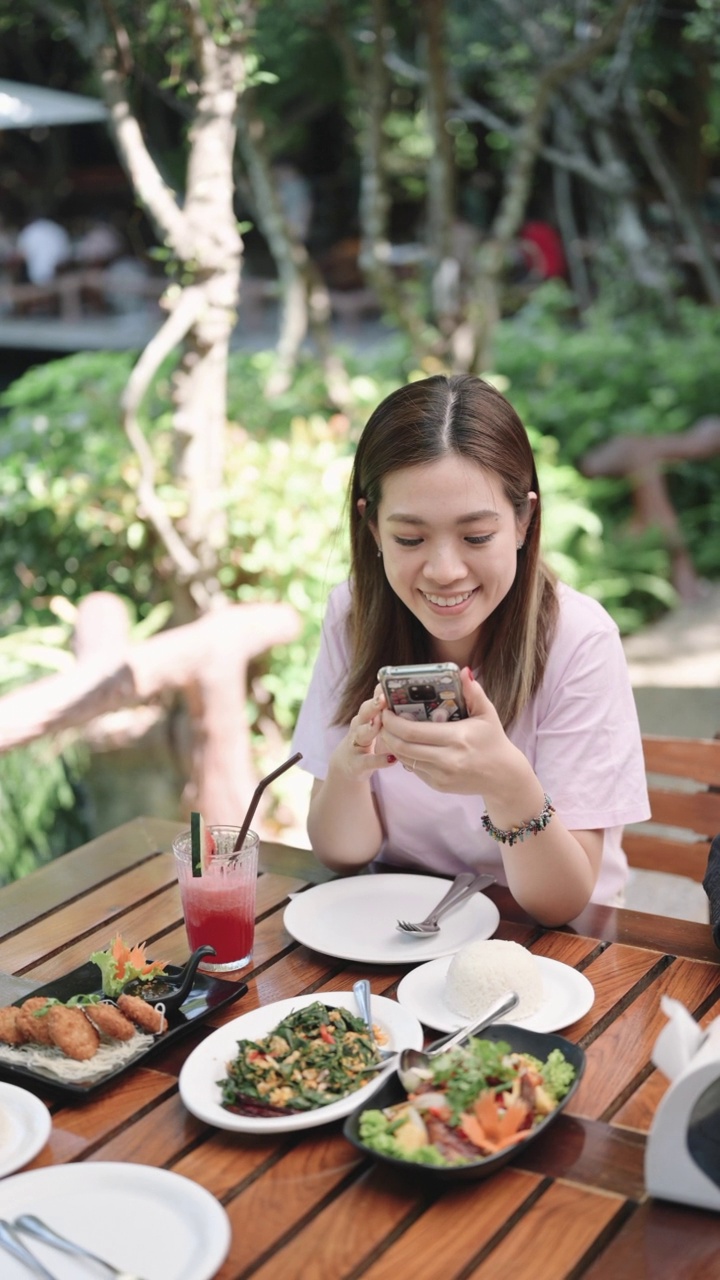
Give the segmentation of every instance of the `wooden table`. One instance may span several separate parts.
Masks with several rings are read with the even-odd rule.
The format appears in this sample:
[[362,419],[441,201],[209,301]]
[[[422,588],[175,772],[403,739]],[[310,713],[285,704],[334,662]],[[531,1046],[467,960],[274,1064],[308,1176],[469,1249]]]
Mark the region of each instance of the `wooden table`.
[[[128,1161],[169,1168],[205,1186],[226,1206],[233,1228],[232,1249],[217,1279],[299,1277],[309,1280],[447,1280],[451,1277],[575,1280],[705,1280],[720,1275],[720,1218],[716,1214],[646,1198],[643,1175],[644,1138],[666,1083],[650,1062],[650,1051],[665,1020],[658,1003],[663,991],[681,1000],[703,1023],[720,1014],[720,957],[705,925],[592,906],[567,930],[543,930],[522,913],[504,888],[490,890],[502,913],[497,936],[527,944],[533,952],[577,966],[592,980],[597,997],[591,1011],[564,1033],[585,1047],[588,1066],[579,1090],[555,1125],[493,1178],[439,1194],[411,1175],[403,1177],[359,1158],[337,1124],[276,1138],[236,1135],[208,1128],[187,1112],[178,1097],[177,1076],[187,1054],[213,1027],[259,1005],[313,990],[348,990],[358,976],[369,974],[374,993],[392,995],[403,972],[383,966],[355,966],[298,947],[282,927],[287,895],[328,876],[305,851],[266,843],[262,853],[254,968],[244,973],[249,993],[178,1042],[80,1103],[37,1090],[54,1113],[51,1140],[29,1168],[75,1161]],[[0,891],[0,969],[40,985],[77,966],[119,931],[129,940],[148,940],[155,952],[179,963],[188,955],[170,846],[179,824],[138,818]]]

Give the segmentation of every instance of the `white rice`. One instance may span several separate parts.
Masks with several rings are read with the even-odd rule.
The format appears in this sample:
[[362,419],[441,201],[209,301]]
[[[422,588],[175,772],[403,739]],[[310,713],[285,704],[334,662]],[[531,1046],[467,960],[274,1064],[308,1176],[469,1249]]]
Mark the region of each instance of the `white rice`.
[[469,943],[452,957],[445,979],[444,997],[449,1009],[468,1020],[480,1017],[490,1004],[509,991],[516,991],[521,1001],[507,1017],[508,1022],[528,1017],[539,1009],[543,1000],[542,978],[532,953],[517,942],[492,939]]

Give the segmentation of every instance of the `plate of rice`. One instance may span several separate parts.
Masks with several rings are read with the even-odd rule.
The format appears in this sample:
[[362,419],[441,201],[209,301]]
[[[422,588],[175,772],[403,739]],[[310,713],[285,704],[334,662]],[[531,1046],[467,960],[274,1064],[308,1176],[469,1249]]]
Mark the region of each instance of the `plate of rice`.
[[397,1000],[425,1026],[448,1032],[455,1031],[481,1015],[484,1009],[508,990],[515,990],[521,998],[518,1007],[506,1021],[541,1033],[551,1033],[568,1027],[588,1012],[595,1000],[594,988],[586,976],[569,965],[532,953],[518,943],[495,939],[472,942],[452,956],[432,960],[411,970],[399,983]]

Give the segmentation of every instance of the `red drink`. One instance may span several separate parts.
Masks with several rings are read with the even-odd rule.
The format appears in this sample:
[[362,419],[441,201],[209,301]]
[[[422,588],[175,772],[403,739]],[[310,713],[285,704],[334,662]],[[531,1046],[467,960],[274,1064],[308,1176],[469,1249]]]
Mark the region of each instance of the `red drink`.
[[254,939],[254,918],[255,896],[254,888],[241,883],[233,884],[233,877],[207,873],[202,876],[188,878],[181,885],[182,900],[190,951],[208,943],[215,948],[216,956],[211,958],[213,966],[229,964],[239,958],[250,958]]
[[254,937],[258,844],[257,834],[248,832],[242,853],[231,852],[240,828],[212,827],[207,829],[215,840],[216,851],[204,867],[201,875],[192,875],[190,832],[183,832],[173,843],[189,946],[191,951],[207,943],[215,948],[216,955],[202,960],[201,968],[213,972],[227,971],[243,967],[251,960]]

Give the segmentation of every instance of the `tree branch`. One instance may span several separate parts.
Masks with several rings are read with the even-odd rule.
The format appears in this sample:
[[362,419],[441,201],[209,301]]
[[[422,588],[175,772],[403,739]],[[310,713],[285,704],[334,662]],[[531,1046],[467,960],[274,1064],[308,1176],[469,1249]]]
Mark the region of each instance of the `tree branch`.
[[139,409],[153,377],[164,360],[179,344],[195,322],[203,304],[203,290],[194,285],[182,291],[171,314],[143,351],[130,376],[121,400],[124,430],[138,457],[140,468],[138,487],[138,497],[146,516],[158,534],[182,580],[190,582],[200,569],[200,563],[185,544],[175,528],[163,502],[158,498],[155,487],[156,468],[154,458],[138,420]]
[[[124,708],[153,702],[169,691],[181,691],[208,676],[209,654],[214,653],[214,668],[226,682],[231,657],[237,671],[273,645],[292,642],[300,632],[299,618],[290,604],[234,604],[221,611],[212,612],[191,623],[164,631],[115,655],[111,645],[112,661],[107,663],[105,640],[99,653],[78,662],[68,672],[47,676],[0,697],[0,754],[45,735],[79,727],[98,716]],[[217,663],[217,645],[221,646],[225,661]]]

